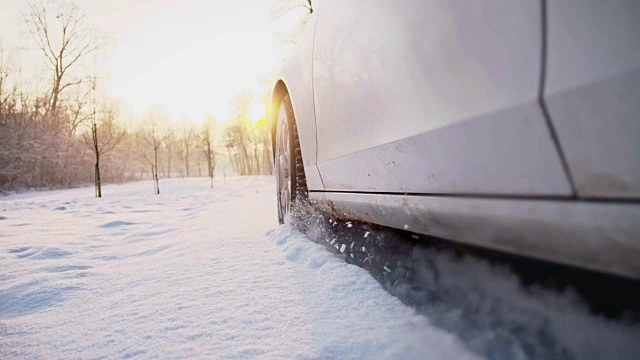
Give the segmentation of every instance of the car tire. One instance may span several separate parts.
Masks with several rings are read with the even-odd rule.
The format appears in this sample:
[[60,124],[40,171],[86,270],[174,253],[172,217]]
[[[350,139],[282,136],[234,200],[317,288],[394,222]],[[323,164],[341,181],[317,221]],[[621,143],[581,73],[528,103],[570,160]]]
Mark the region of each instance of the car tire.
[[276,174],[277,186],[278,215],[280,224],[300,225],[302,221],[302,210],[308,202],[308,192],[296,122],[289,95],[285,95],[280,103],[278,114],[276,132],[276,137],[275,162],[274,166]]

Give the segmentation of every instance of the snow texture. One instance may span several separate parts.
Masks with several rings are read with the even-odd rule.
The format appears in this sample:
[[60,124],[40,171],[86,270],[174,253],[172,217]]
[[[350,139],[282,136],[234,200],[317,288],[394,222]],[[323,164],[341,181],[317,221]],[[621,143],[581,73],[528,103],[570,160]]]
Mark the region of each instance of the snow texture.
[[432,325],[431,321],[386,292],[365,270],[349,264],[291,228],[277,226],[273,179],[256,177],[228,179],[226,185],[216,183],[212,191],[207,179],[181,179],[162,181],[162,195],[153,195],[151,182],[104,186],[102,199],[94,199],[90,188],[19,194],[0,198],[0,359],[115,358],[337,359],[383,358],[424,359],[477,359],[454,334]]

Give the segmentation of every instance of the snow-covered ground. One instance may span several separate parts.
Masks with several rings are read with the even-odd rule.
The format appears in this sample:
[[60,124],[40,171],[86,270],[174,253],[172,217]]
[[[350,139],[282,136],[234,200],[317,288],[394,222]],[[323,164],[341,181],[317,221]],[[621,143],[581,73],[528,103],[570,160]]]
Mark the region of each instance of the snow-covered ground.
[[454,336],[431,326],[428,320],[385,292],[364,270],[345,263],[291,229],[278,229],[274,199],[274,184],[270,178],[236,178],[227,185],[217,184],[211,191],[207,180],[179,179],[161,182],[161,195],[154,196],[149,182],[106,186],[102,200],[93,198],[91,188],[14,195],[0,199],[0,358],[52,359],[57,358],[326,358],[473,358]]
[[[496,358],[527,358],[526,354],[553,354],[558,358],[640,358],[640,325],[589,314],[571,295],[521,288],[515,275],[477,260],[459,261],[446,256],[417,255],[448,276],[428,291],[435,291],[431,311],[416,311],[385,291],[365,270],[350,264],[294,230],[277,225],[273,179],[269,177],[229,178],[227,184],[216,183],[213,190],[206,179],[177,179],[160,181],[161,195],[153,195],[151,182],[105,186],[103,199],[95,199],[91,188],[20,194],[0,198],[0,359],[145,358],[249,358],[348,359],[352,358],[451,359],[476,358],[480,355]],[[520,337],[521,353],[484,346],[500,338]],[[556,352],[527,351],[526,346],[544,346],[547,342]]]

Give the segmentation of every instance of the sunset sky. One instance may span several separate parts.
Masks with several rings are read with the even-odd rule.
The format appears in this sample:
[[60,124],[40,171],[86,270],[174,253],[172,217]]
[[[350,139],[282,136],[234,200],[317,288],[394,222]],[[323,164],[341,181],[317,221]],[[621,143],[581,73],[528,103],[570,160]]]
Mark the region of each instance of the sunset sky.
[[[112,96],[123,99],[132,105],[135,113],[141,114],[160,103],[175,120],[186,117],[194,121],[201,121],[208,113],[223,121],[229,116],[229,100],[236,94],[245,89],[257,88],[272,75],[280,57],[275,50],[272,21],[270,14],[272,0],[239,0],[227,1],[193,0],[80,0],[76,1],[87,10],[89,24],[99,29],[111,39],[110,51],[100,61],[103,71],[109,74],[108,91]],[[33,44],[21,19],[25,3],[20,0],[0,0],[0,40],[9,48]],[[30,57],[37,56],[35,52]]]

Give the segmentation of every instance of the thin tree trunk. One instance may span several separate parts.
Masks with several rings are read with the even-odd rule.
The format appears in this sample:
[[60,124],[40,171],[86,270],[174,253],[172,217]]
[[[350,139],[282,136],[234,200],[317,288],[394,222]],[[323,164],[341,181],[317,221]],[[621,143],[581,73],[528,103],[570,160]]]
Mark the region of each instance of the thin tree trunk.
[[155,177],[155,168],[153,164],[151,166],[152,170],[151,174],[152,176],[152,180],[154,188],[154,194],[157,194],[156,180]]
[[234,159],[232,155],[229,147],[227,147],[228,154],[229,160],[230,161],[232,166],[232,170],[236,167],[234,163]]
[[201,166],[201,156],[200,151],[197,151],[198,156],[197,157],[198,176],[199,177],[203,176],[202,175]]
[[170,146],[167,146],[167,178],[171,178],[171,150]]
[[213,178],[214,174],[213,173],[214,170],[213,165],[212,152],[211,145],[209,145],[208,148],[208,159],[209,175],[211,182],[211,188],[213,188]]
[[48,114],[51,113],[55,114],[59,97],[60,88],[61,84],[61,78],[57,73],[52,90],[52,101],[49,108],[46,113]]
[[154,157],[155,173],[151,176],[154,176],[155,180],[155,184],[156,194],[160,194],[159,186],[158,171],[158,149],[159,145],[156,145],[154,148]]
[[100,199],[102,194],[101,191],[100,167],[100,152],[99,148],[98,139],[97,125],[95,121],[95,110],[94,110],[92,126],[93,140],[94,146],[95,160],[95,177],[96,197]]
[[251,171],[252,164],[251,163],[251,159],[249,155],[248,156],[248,151],[246,146],[247,145],[243,144],[241,145],[245,162],[245,174],[243,175],[250,175]]
[[258,145],[256,144],[254,144],[254,153],[256,168],[256,173],[254,174],[259,175],[260,173],[260,163],[258,155]]
[[186,171],[187,177],[190,177],[189,170],[189,148],[187,145],[185,152],[185,161]]

